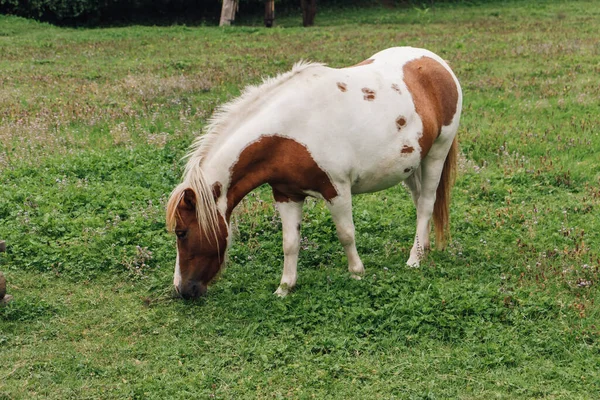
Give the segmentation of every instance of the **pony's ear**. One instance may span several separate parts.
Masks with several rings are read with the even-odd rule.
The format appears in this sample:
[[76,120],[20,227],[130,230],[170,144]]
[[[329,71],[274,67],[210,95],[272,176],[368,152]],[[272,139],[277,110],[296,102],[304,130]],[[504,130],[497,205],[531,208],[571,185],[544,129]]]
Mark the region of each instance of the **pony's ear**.
[[196,209],[196,195],[195,193],[192,189],[188,188],[184,190],[184,191],[180,205],[192,211]]

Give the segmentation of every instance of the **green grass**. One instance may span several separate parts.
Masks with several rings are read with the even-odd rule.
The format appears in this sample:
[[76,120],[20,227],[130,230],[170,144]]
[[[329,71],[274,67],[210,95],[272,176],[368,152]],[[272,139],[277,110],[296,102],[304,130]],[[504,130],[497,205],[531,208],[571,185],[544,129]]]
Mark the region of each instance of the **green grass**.
[[[7,240],[8,253],[0,253],[0,265],[15,301],[0,310],[0,398],[251,398],[478,399],[501,398],[595,399],[600,397],[600,278],[600,132],[600,37],[600,11],[593,1],[512,2],[489,5],[387,10],[383,9],[319,10],[316,27],[303,30],[299,16],[280,18],[276,29],[263,29],[252,18],[239,27],[137,27],[98,29],[65,29],[0,15],[0,239]],[[335,67],[353,64],[395,44],[425,47],[448,59],[464,87],[460,174],[454,190],[451,213],[453,238],[447,250],[431,252],[419,270],[404,267],[414,234],[415,212],[406,190],[401,187],[354,198],[358,247],[368,272],[362,282],[351,279],[328,212],[319,201],[306,204],[297,290],[283,300],[275,297],[282,261],[280,222],[264,187],[244,200],[234,218],[236,234],[227,268],[202,300],[189,302],[173,298],[171,288],[175,239],[164,231],[164,206],[170,190],[178,183],[187,147],[217,105],[236,96],[244,86],[290,68],[299,59],[322,61]]]

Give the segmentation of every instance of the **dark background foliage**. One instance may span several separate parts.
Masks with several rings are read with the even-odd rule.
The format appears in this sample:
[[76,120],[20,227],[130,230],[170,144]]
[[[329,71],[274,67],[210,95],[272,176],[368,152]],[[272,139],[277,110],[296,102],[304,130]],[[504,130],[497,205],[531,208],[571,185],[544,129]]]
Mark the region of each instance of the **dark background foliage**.
[[[122,24],[170,24],[175,23],[198,24],[218,24],[222,1],[216,0],[57,0],[0,0],[0,13],[21,16],[59,25],[72,26],[96,26]],[[317,0],[318,7],[350,7],[376,5],[383,5],[389,7],[410,7],[414,6],[427,7],[441,3],[464,3],[493,2],[494,0],[478,0],[474,1],[454,0]],[[239,0],[239,15],[254,15],[264,13],[264,0]],[[300,12],[300,0],[276,0],[276,7],[277,13],[287,13]]]

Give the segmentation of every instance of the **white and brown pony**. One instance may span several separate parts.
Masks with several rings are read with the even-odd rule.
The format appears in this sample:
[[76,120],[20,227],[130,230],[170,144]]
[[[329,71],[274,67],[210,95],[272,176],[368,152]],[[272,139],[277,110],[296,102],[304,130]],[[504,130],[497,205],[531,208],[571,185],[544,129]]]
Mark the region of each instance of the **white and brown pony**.
[[177,256],[174,278],[175,289],[185,298],[195,298],[205,293],[207,286],[222,267],[231,236],[230,219],[232,211],[249,192],[266,182],[270,185],[282,221],[284,262],[282,279],[276,294],[285,296],[296,285],[302,208],[305,197],[310,196],[325,200],[336,226],[337,234],[348,258],[350,274],[358,278],[365,272],[355,245],[355,231],[352,215],[352,195],[383,190],[404,181],[410,190],[417,212],[416,234],[407,264],[416,267],[429,245],[430,220],[433,216],[438,249],[444,246],[449,230],[449,201],[457,160],[457,131],[461,112],[462,96],[459,82],[447,64],[438,56],[426,50],[408,47],[387,48],[353,67],[334,69],[318,63],[298,63],[290,71],[257,86],[247,88],[239,98],[221,107],[212,118],[205,134],[199,137],[192,147],[181,184],[174,189],[167,204],[167,226],[177,235]]

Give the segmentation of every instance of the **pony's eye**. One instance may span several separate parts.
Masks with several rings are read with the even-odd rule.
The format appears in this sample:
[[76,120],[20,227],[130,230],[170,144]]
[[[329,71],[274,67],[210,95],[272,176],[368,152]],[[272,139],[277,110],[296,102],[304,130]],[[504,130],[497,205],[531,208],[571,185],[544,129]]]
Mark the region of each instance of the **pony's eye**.
[[178,239],[184,239],[187,235],[187,230],[179,230],[175,232]]

